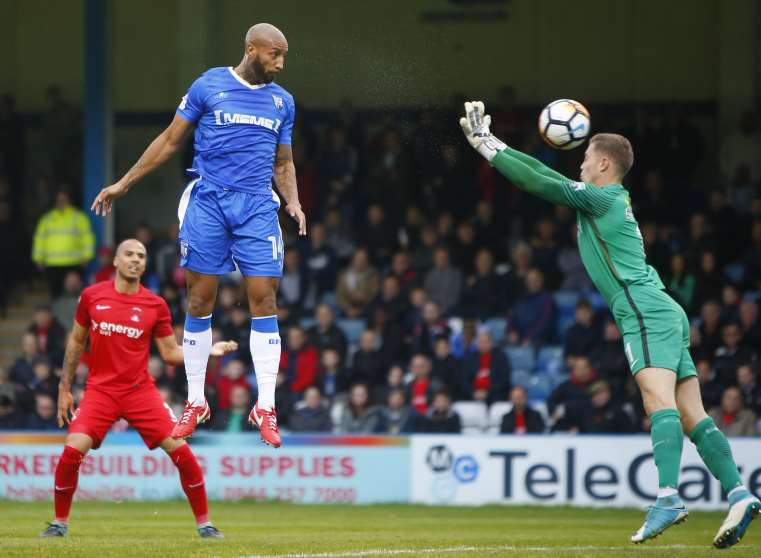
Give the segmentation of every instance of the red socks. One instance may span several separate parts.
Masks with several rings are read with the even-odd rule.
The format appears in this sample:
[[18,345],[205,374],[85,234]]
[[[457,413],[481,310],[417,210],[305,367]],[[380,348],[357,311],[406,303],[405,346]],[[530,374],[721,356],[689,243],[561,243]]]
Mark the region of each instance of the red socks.
[[[196,519],[198,525],[208,522],[208,506],[202,469],[188,445],[184,444],[169,455],[178,468],[182,487],[188,499]],[[54,500],[55,508],[55,520],[67,524],[74,494],[77,488],[79,468],[84,456],[79,450],[66,445],[56,467],[55,474]]]
[[180,478],[182,487],[188,499],[198,525],[208,522],[208,506],[202,469],[191,450],[189,445],[184,444],[171,453],[170,457],[179,470]]
[[84,456],[80,451],[73,447],[66,445],[59,460],[55,471],[54,492],[55,519],[57,522],[68,523],[68,520],[73,497],[77,487],[79,468]]

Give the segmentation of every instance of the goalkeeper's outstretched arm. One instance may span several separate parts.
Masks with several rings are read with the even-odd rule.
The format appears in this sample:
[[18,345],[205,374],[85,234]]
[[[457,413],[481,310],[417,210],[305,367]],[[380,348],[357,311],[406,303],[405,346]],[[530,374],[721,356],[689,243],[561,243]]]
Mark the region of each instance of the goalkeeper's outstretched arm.
[[514,158],[520,161],[533,170],[545,176],[559,180],[565,181],[569,180],[568,178],[543,163],[537,159],[525,153],[508,146],[504,151],[505,152]]
[[461,126],[469,143],[501,173],[522,190],[557,204],[565,205],[595,215],[602,215],[610,207],[610,196],[594,186],[589,188],[583,183],[573,182],[530,156],[513,149],[491,134],[489,129],[490,117],[484,114],[484,106],[482,102],[465,102],[466,117],[460,119]]
[[[525,163],[512,154],[513,150],[507,148],[496,155],[490,162],[494,168],[522,190],[557,204],[570,205],[568,201],[563,194],[563,184],[568,180],[562,175],[558,178],[541,172]],[[537,161],[542,167],[546,167]]]

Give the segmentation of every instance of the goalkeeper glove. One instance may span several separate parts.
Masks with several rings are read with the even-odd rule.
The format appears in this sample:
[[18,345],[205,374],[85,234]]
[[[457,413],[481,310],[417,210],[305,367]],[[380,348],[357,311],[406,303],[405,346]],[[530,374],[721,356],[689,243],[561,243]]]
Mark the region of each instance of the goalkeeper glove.
[[484,103],[480,101],[465,102],[465,110],[466,116],[460,119],[460,124],[467,139],[471,146],[475,149],[485,158],[489,161],[499,152],[507,148],[506,144],[491,134],[489,127],[491,120],[490,115],[484,115],[485,110]]

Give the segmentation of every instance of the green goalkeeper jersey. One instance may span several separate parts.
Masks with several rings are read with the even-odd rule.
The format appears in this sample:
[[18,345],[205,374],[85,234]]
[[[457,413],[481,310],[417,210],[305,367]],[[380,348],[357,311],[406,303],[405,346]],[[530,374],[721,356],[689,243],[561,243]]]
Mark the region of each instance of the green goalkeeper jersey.
[[618,293],[627,292],[630,286],[650,286],[660,289],[664,288],[658,273],[646,261],[642,236],[633,213],[629,194],[620,183],[601,187],[570,180],[528,155],[508,147],[493,158],[491,164],[502,174],[523,190],[552,202],[577,209],[578,245],[582,261],[593,283],[610,305]]

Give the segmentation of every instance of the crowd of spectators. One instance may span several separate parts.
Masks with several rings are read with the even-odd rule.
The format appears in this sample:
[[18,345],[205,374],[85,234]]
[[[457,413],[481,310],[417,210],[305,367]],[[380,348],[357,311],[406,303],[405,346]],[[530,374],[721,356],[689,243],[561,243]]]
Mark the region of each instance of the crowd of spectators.
[[[545,432],[614,433],[646,432],[649,428],[615,322],[583,269],[575,243],[576,227],[573,212],[523,194],[476,156],[456,134],[454,113],[422,110],[390,121],[346,109],[330,120],[303,112],[295,131],[294,152],[302,203],[310,221],[307,239],[298,239],[291,222],[283,220],[286,251],[277,307],[283,348],[276,398],[281,425],[285,430],[360,433],[465,432],[488,430],[506,433]],[[758,358],[761,352],[761,177],[758,166],[761,141],[755,116],[749,112],[721,148],[715,187],[707,189],[694,186],[697,162],[706,155],[704,139],[690,118],[677,110],[637,112],[630,126],[620,129],[633,140],[637,169],[627,180],[648,259],[692,321],[691,344],[706,407],[721,429],[733,435],[758,435],[761,415],[761,383]],[[88,273],[66,268],[50,306],[40,307],[22,341],[18,361],[0,374],[0,428],[55,428],[55,399],[65,335],[83,285],[112,277],[112,251],[102,247]],[[221,431],[246,431],[246,415],[257,394],[249,346],[249,315],[239,274],[223,277],[213,321],[215,339],[237,340],[240,350],[222,359],[211,358],[207,374],[207,398],[212,402],[213,419],[203,427]],[[146,224],[129,233],[145,243],[150,259],[144,283],[166,298],[180,336],[184,317],[184,278],[179,266],[176,225],[165,230]],[[506,88],[493,108],[493,132],[544,161],[567,171],[557,153],[537,143],[527,112],[514,108],[512,92]],[[170,406],[180,410],[185,393],[185,373],[153,356],[148,368]],[[75,399],[81,398],[88,367],[86,356],[76,372]],[[471,421],[474,408],[501,410],[488,424]]]

